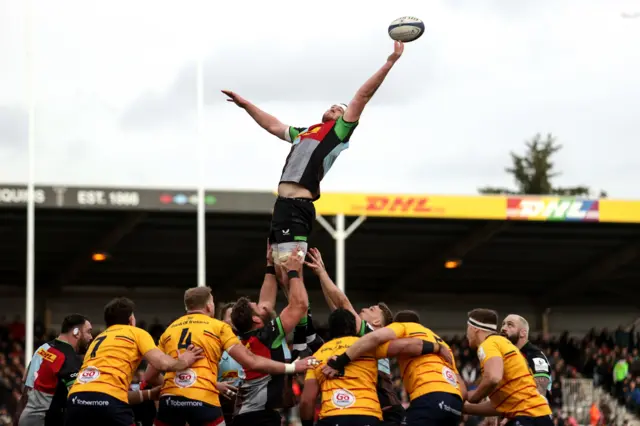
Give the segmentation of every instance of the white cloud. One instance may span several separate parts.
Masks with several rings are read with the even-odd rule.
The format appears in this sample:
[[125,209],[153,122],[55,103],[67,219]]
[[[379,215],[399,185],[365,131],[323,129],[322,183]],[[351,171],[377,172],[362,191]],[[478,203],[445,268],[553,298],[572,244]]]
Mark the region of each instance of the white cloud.
[[[553,132],[565,147],[557,162],[562,174],[559,185],[585,184],[607,189],[611,196],[638,198],[637,142],[640,135],[636,117],[640,101],[640,52],[637,48],[640,20],[622,19],[620,13],[640,11],[640,1],[544,0],[513,6],[502,1],[388,2],[375,7],[364,1],[345,2],[337,8],[290,1],[234,3],[187,1],[177,6],[144,0],[103,2],[74,0],[53,3],[35,0],[36,89],[38,94],[37,179],[50,182],[145,186],[194,186],[198,179],[195,110],[195,61],[201,49],[206,57],[207,185],[213,188],[274,189],[289,146],[262,132],[243,111],[225,102],[218,89],[234,89],[290,124],[303,125],[317,121],[328,103],[348,100],[360,84],[383,63],[391,47],[385,28],[392,19],[408,13],[425,19],[428,33],[408,48],[367,110],[351,144],[325,179],[323,190],[471,193],[484,184],[510,185],[510,179],[504,172],[510,150],[520,150],[525,139],[538,132]],[[23,125],[25,75],[22,0],[0,0],[0,155],[15,159],[0,171],[0,180],[17,181],[26,179],[26,143]]]

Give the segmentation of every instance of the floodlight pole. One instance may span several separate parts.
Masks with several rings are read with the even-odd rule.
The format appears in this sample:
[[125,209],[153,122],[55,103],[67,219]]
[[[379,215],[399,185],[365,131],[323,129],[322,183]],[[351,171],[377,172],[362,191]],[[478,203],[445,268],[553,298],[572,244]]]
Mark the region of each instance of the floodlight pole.
[[26,0],[25,5],[25,54],[27,77],[28,126],[28,169],[27,192],[27,263],[25,321],[25,366],[29,363],[33,355],[34,347],[34,324],[35,318],[34,311],[35,287],[34,283],[35,277],[35,188],[34,184],[35,176],[35,153],[36,105],[34,77],[33,42],[32,25],[33,25],[32,0]]
[[317,215],[317,220],[326,231],[334,238],[336,246],[336,283],[338,288],[344,293],[345,291],[345,272],[346,268],[345,255],[346,253],[345,242],[348,237],[366,220],[366,216],[359,216],[349,227],[345,229],[345,214],[337,214],[335,217],[335,229],[322,215]]
[[196,90],[197,102],[197,140],[199,153],[198,158],[199,173],[197,193],[197,267],[198,274],[197,281],[198,288],[206,286],[206,208],[205,200],[206,148],[204,134],[204,83],[203,68],[204,56],[202,52],[199,52],[197,64]]

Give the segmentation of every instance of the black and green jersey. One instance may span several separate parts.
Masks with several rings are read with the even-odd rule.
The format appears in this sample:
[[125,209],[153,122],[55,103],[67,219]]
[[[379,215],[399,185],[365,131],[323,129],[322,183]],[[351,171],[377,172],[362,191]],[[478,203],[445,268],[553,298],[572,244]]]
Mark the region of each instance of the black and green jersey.
[[359,122],[348,123],[341,116],[338,120],[317,124],[307,128],[290,127],[286,129],[285,139],[293,144],[285,164],[280,182],[296,183],[301,185],[310,191],[317,200],[320,196],[320,183],[341,152],[348,148],[351,135],[357,126]]

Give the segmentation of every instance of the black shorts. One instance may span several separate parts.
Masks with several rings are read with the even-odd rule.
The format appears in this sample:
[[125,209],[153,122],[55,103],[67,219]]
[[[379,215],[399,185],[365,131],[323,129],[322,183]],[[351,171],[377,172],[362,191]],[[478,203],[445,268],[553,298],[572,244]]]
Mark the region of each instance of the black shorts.
[[442,426],[459,426],[461,419],[463,404],[462,398],[454,394],[443,392],[432,392],[412,400],[409,407],[406,411],[406,417],[402,424],[408,426],[429,426],[433,425]]
[[123,402],[113,397],[103,393],[95,392],[80,392],[70,395],[67,401],[67,406],[65,418],[65,426],[135,426],[133,412],[129,404]]
[[401,424],[404,419],[406,415],[406,411],[402,405],[394,405],[382,410],[383,420],[384,426],[391,425],[397,425]]
[[535,417],[521,416],[517,416],[512,418],[507,422],[505,426],[552,426],[553,422],[551,416],[546,415],[544,416]]
[[258,411],[235,415],[233,419],[233,426],[281,426],[282,418],[280,412],[273,410],[262,410]]
[[191,426],[216,426],[224,423],[224,419],[221,408],[200,401],[178,396],[162,396],[159,401],[157,415],[154,426],[184,426],[188,423]]
[[378,426],[380,422],[378,418],[373,416],[357,415],[340,415],[336,416],[328,416],[321,419],[317,421],[316,426]]
[[278,197],[274,205],[269,240],[272,244],[295,242],[306,242],[311,233],[316,214],[315,207],[311,199]]

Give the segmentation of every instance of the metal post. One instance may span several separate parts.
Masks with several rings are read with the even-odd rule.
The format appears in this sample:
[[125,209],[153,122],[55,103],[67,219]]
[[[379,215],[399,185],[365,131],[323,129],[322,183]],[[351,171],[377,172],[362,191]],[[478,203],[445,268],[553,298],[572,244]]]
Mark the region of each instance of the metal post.
[[366,220],[366,216],[359,216],[345,231],[345,218],[344,214],[339,214],[335,216],[336,226],[334,229],[321,215],[317,215],[317,220],[334,239],[336,246],[336,285],[344,294],[346,285],[346,276],[345,278],[346,264],[345,259],[346,249],[345,240]]
[[27,191],[28,195],[27,208],[27,262],[25,333],[25,366],[33,356],[34,344],[34,308],[35,291],[34,287],[35,273],[35,189],[34,185],[35,175],[35,127],[36,103],[34,81],[34,72],[32,22],[32,0],[26,0],[25,20],[26,42],[25,50],[27,74],[28,120],[28,172]]
[[197,79],[196,83],[197,95],[197,133],[199,172],[197,196],[198,200],[197,209],[197,258],[198,278],[197,283],[198,287],[202,287],[206,286],[206,246],[205,181],[206,152],[205,139],[203,134],[204,116],[204,97],[203,54],[201,52],[198,58],[197,67]]

